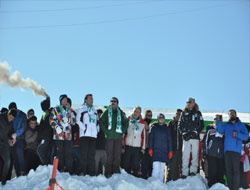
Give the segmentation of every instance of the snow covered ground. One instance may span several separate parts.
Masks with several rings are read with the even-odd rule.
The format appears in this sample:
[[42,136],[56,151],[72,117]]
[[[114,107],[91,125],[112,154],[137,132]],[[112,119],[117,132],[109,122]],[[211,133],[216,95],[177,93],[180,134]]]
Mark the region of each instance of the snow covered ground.
[[[128,174],[122,169],[122,173],[113,175],[109,180],[102,175],[96,177],[84,176],[86,177],[78,176],[71,176],[67,173],[63,173],[57,172],[57,182],[66,190],[207,190],[208,188],[205,180],[198,174],[193,177],[189,177],[185,179],[180,179],[176,181],[172,181],[165,184],[154,178],[150,178],[147,180],[141,179]],[[7,182],[6,186],[0,186],[0,190],[44,190],[48,187],[48,183],[51,176],[52,170],[52,166],[39,166],[36,171],[31,170],[27,176],[22,176],[11,180]],[[228,188],[221,184],[216,184],[209,190],[228,190]]]

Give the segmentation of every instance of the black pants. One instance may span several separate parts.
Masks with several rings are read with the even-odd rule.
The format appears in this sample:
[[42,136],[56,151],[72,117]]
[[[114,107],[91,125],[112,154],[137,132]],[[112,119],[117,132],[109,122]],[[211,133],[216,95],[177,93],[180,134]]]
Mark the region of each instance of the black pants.
[[217,183],[220,183],[225,184],[224,180],[223,176],[224,177],[225,168],[224,167],[224,158],[218,158],[210,156],[207,156],[208,166],[208,186],[210,187]]
[[40,160],[36,152],[36,151],[30,149],[26,149],[25,151],[24,149],[24,156],[25,162],[26,174],[28,174],[31,169],[37,170],[36,169],[39,165],[40,164]]
[[106,148],[107,156],[106,171],[105,170],[106,175],[112,175],[114,173],[120,173],[120,165],[121,157],[122,143],[122,139],[106,139]]
[[142,172],[142,178],[146,179],[151,176],[152,172],[152,159],[148,153],[148,149],[146,149],[144,154],[141,154],[142,158],[142,162],[141,166]]
[[1,179],[3,186],[6,182],[7,176],[8,174],[11,161],[10,155],[10,151],[8,146],[4,146],[0,147],[0,155],[2,159],[3,163],[2,172],[2,177]]
[[177,151],[173,151],[173,156],[171,160],[169,162],[168,171],[168,175],[167,179],[168,181],[175,180],[179,179],[181,176],[181,172],[182,156],[182,151],[176,150]]
[[72,141],[66,140],[55,140],[56,148],[56,154],[59,160],[58,168],[61,172],[65,171],[70,173],[71,175],[72,173],[72,149],[73,145]]
[[81,137],[80,140],[80,157],[81,173],[84,175],[88,174],[92,176],[96,175],[95,174],[95,160],[96,142],[96,138],[88,137]]
[[37,154],[39,157],[42,165],[47,165],[51,163],[50,156],[51,158],[52,146],[52,140],[42,140],[42,141],[37,147]]
[[124,160],[124,168],[128,174],[129,173],[132,174],[137,177],[140,175],[138,175],[139,169],[140,153],[141,148],[139,147],[135,147],[127,146],[125,147]]
[[240,153],[229,151],[228,150],[225,154],[225,161],[226,175],[229,189],[232,190],[238,190],[240,186]]

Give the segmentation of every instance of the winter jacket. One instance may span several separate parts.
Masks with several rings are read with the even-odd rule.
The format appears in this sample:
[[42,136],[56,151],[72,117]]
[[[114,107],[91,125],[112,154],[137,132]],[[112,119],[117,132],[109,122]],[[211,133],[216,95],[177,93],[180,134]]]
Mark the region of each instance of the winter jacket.
[[145,150],[146,149],[147,141],[147,136],[146,127],[143,119],[139,119],[138,124],[138,130],[135,130],[135,123],[132,123],[130,119],[130,117],[128,117],[129,125],[127,132],[125,133],[124,140],[124,145],[127,145],[133,147],[140,147]]
[[87,105],[84,104],[78,111],[77,114],[76,120],[80,130],[80,138],[83,137],[90,137],[97,138],[97,134],[99,130],[99,120],[97,112],[93,106],[91,111],[89,113]]
[[24,137],[25,142],[25,146],[24,149],[32,149],[30,150],[36,151],[36,150],[38,143],[38,133],[37,129],[33,129],[29,127],[25,132]]
[[173,151],[180,150],[182,150],[182,135],[181,135],[179,130],[178,129],[178,120],[175,120],[175,118],[168,123],[168,128],[169,126],[172,141]]
[[10,138],[11,140],[11,136],[14,132],[14,129],[12,123],[13,122],[8,122],[7,115],[8,114],[0,114],[0,148],[4,146],[9,146],[8,141]]
[[[225,138],[224,143],[224,152],[229,151],[231,151],[241,153],[242,147],[242,141],[244,141],[248,139],[249,135],[248,131],[244,124],[237,118],[237,120],[234,124],[230,121],[223,125],[221,121],[217,121],[217,126],[218,132],[224,134]],[[234,129],[236,132],[236,137],[233,137],[233,133]]]
[[53,130],[51,126],[49,121],[50,115],[50,111],[48,110],[44,112],[43,113],[42,117],[40,121],[40,125],[38,127],[37,125],[38,137],[38,142],[42,142],[41,141],[43,138],[44,140],[49,142],[50,141],[53,139]]
[[185,109],[182,113],[178,123],[178,127],[183,137],[183,140],[187,141],[190,139],[198,139],[199,141],[199,134],[202,130],[204,127],[204,121],[202,115],[200,111],[194,110]]
[[96,150],[105,150],[106,141],[104,132],[103,132],[101,129],[98,133],[96,141]]
[[13,126],[14,130],[17,135],[17,141],[19,138],[23,138],[23,134],[27,127],[27,118],[25,113],[20,110],[17,110],[17,115],[13,121]]
[[121,114],[122,132],[123,133],[120,133],[116,132],[117,122],[117,110],[113,110],[112,117],[112,127],[109,131],[108,126],[109,122],[108,113],[108,109],[104,111],[104,112],[101,116],[99,124],[101,129],[104,133],[107,139],[122,139],[122,135],[126,133],[128,126],[128,121],[124,112],[119,108],[118,109],[120,109]]
[[[62,111],[61,111],[59,106],[56,106],[56,107],[52,109],[50,116],[50,121],[49,119],[50,124],[53,129],[54,135],[54,140],[72,140],[72,137],[71,126],[75,124],[75,116],[72,109],[67,107],[66,110],[68,109],[68,112],[66,116],[67,120],[67,121],[65,124],[63,121],[63,116],[64,118]],[[59,135],[56,131],[56,128],[59,127],[64,131],[60,134]],[[63,109],[62,107],[63,111],[65,111],[64,107]]]
[[203,156],[209,156],[219,158],[223,158],[224,156],[224,135],[217,132],[215,127],[211,125],[212,126],[208,126],[205,134],[204,135],[202,142],[203,152]]
[[153,150],[153,155],[152,159],[153,161],[157,161],[164,162],[168,164],[169,160],[168,157],[168,153],[172,151],[172,142],[170,134],[170,131],[166,124],[164,124],[154,123],[152,126],[151,131],[149,135],[149,144],[148,142],[149,147],[148,148]]

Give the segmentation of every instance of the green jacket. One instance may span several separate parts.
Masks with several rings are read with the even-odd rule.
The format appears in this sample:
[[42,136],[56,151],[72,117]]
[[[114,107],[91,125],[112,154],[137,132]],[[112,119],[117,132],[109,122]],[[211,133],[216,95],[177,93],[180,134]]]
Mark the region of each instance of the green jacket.
[[118,133],[116,132],[117,120],[117,110],[113,110],[112,119],[112,126],[111,130],[108,130],[108,125],[109,121],[108,114],[108,109],[104,111],[104,112],[101,116],[100,120],[99,121],[99,125],[101,129],[104,133],[107,139],[122,139],[122,134],[125,134],[128,128],[128,121],[124,112],[121,109],[121,115],[122,129],[122,133]]

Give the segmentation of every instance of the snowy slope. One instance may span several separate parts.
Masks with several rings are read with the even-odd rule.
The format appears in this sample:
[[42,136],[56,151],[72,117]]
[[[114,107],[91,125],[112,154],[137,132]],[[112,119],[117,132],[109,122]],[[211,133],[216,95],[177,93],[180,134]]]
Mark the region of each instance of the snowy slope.
[[[188,177],[186,180],[180,179],[174,182],[172,181],[166,184],[164,184],[157,179],[153,178],[149,178],[148,180],[141,179],[128,174],[122,169],[122,173],[113,175],[109,180],[102,175],[96,177],[84,176],[86,177],[78,176],[71,176],[67,173],[63,173],[57,172],[57,180],[60,185],[66,190],[207,190],[207,186],[205,181],[199,174],[193,177]],[[0,184],[0,190],[45,190],[48,186],[49,179],[51,176],[52,170],[52,166],[39,166],[36,171],[32,170],[29,172],[28,176],[23,176],[10,180],[3,188]],[[221,184],[215,184],[210,190],[228,190],[228,188]]]
[[[166,119],[172,119],[176,112],[176,109],[158,108],[142,108],[142,115],[144,116],[145,111],[148,109],[152,110],[153,114],[153,118],[156,118],[159,113],[163,113],[165,115]],[[211,121],[213,121],[215,115],[217,114],[221,114],[223,115],[223,119],[224,121],[228,121],[229,117],[228,116],[227,111],[211,111],[201,110],[204,120]],[[250,113],[246,113],[238,112],[237,114],[241,121],[250,123]],[[131,115],[133,111],[133,108],[127,107],[121,107],[121,109],[125,112],[127,116]],[[78,104],[75,104],[71,107],[76,110],[80,108],[82,106]],[[104,106],[95,106],[96,109],[102,109],[103,111],[105,110]]]

